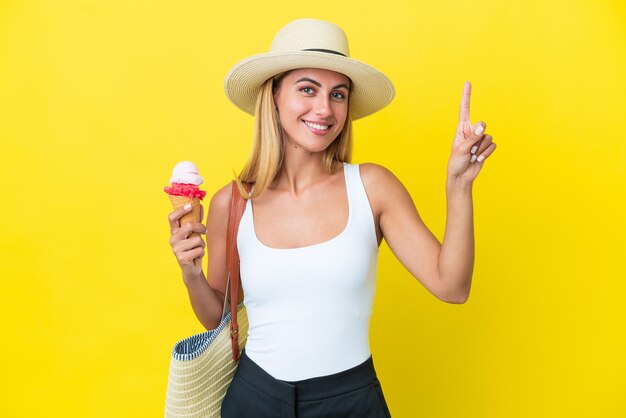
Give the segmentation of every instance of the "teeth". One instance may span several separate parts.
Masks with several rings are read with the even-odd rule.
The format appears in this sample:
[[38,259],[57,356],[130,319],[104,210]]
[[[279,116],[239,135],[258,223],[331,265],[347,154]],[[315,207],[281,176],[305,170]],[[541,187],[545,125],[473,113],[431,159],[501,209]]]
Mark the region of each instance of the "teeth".
[[311,127],[315,129],[322,130],[327,130],[329,127],[329,125],[320,125],[304,121],[304,123]]

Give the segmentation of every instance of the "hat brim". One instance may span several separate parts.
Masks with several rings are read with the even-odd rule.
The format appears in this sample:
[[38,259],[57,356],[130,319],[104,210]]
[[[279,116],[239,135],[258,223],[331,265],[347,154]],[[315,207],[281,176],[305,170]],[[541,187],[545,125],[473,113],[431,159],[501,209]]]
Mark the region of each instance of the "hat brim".
[[310,51],[296,51],[292,52],[272,52],[251,56],[234,65],[225,78],[224,86],[226,95],[232,103],[249,114],[254,115],[256,102],[259,91],[263,83],[270,78],[285,71],[302,68],[317,68],[335,71],[348,76],[352,82],[352,89],[350,93],[350,113],[353,120],[372,114],[388,105],[392,100],[395,94],[393,84],[384,74],[374,68],[355,59],[329,53]]

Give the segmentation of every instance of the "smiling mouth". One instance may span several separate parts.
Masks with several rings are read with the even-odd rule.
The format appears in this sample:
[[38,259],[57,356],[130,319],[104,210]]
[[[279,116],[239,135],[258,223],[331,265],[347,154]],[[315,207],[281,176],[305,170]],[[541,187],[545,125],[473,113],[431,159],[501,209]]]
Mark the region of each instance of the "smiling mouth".
[[313,129],[321,131],[325,131],[329,129],[331,125],[322,125],[306,121],[303,121],[307,126]]

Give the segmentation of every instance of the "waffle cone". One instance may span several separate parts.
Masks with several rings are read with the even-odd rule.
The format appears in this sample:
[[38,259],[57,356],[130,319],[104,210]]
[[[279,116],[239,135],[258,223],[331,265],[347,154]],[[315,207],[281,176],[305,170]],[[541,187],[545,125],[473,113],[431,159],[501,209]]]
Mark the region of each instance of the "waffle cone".
[[[201,213],[200,200],[197,198],[192,198],[184,196],[169,195],[169,197],[174,209],[180,208],[181,207],[188,203],[192,203],[192,210],[180,218],[180,224],[182,227],[183,224],[197,222],[201,223]],[[192,238],[201,234],[194,232],[187,238]]]
[[169,195],[169,197],[174,209],[176,209],[181,207],[188,203],[192,203],[192,210],[180,218],[181,225],[185,223],[194,222],[201,222],[201,213],[200,200],[197,198],[192,198],[184,196]]

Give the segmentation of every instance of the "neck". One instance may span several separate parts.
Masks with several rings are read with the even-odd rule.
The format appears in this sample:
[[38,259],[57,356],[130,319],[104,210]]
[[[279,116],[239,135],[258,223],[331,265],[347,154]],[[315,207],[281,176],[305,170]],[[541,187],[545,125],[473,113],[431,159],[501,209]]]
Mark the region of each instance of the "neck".
[[300,149],[289,149],[286,147],[281,171],[275,183],[275,188],[288,191],[290,194],[297,195],[310,186],[326,179],[331,176],[324,164],[324,152],[314,153],[310,153]]

